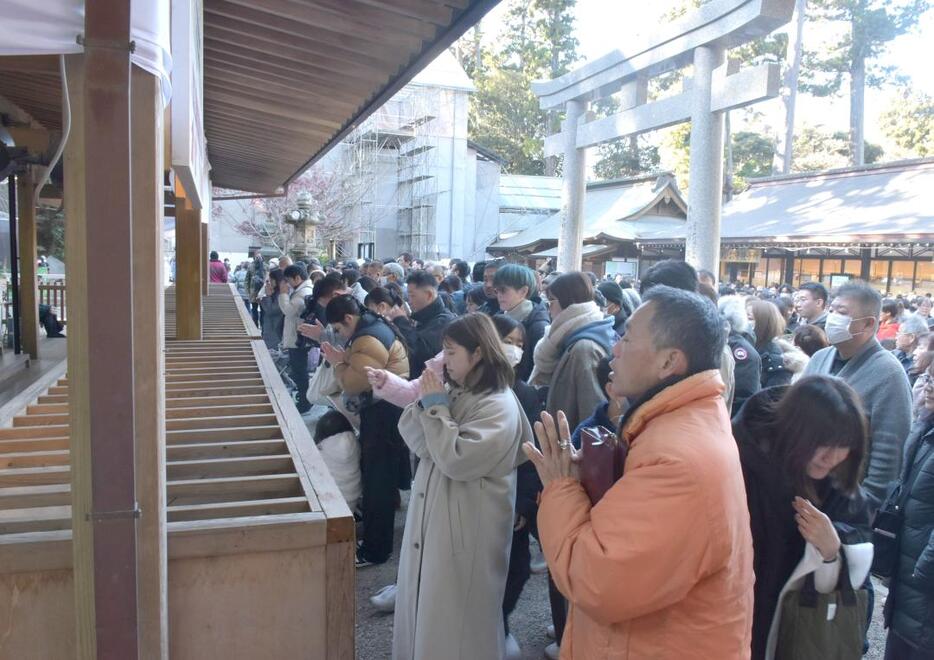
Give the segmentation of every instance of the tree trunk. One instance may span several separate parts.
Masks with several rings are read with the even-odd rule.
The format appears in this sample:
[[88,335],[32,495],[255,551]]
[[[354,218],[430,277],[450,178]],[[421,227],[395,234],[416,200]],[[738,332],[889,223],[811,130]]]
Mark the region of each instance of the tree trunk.
[[780,173],[785,174],[790,173],[792,168],[796,102],[798,90],[798,83],[803,53],[803,33],[806,14],[807,0],[796,0],[796,18],[795,29],[790,35],[789,50],[791,54],[791,64],[785,74],[784,83],[786,94],[783,99],[785,110],[785,131],[781,154]]
[[853,59],[851,71],[850,110],[850,129],[849,133],[851,164],[855,166],[862,166],[864,162],[864,143],[865,77],[865,55],[861,44],[856,43],[854,33]]
[[724,182],[723,189],[724,201],[728,201],[732,198],[734,190],[734,184],[733,180],[734,174],[734,165],[730,111],[725,111],[724,136],[726,157],[726,161],[724,169]]

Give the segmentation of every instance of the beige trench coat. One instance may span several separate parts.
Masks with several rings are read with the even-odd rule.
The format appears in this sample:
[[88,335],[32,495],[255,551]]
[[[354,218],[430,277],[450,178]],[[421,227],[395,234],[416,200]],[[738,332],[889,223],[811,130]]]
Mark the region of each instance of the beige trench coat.
[[515,467],[524,460],[520,445],[532,439],[532,431],[512,390],[480,395],[457,389],[449,394],[449,405],[432,405],[426,410],[416,403],[406,407],[399,424],[401,436],[420,460],[411,494],[401,552],[394,623],[393,652],[394,660],[494,660],[504,657],[504,635],[502,609],[514,517],[516,482]]

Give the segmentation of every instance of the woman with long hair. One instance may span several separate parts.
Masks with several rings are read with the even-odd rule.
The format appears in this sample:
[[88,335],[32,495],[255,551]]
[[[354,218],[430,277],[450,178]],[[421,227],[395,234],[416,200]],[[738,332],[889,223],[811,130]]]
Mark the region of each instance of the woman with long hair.
[[784,337],[786,323],[777,306],[770,301],[753,300],[748,303],[749,314],[756,340],[755,347],[761,358],[761,386],[766,387],[790,384],[796,375],[803,373],[809,358],[790,341]]
[[841,379],[824,376],[805,377],[793,386],[766,388],[749,399],[733,422],[746,488],[754,550],[755,573],[752,659],[771,657],[767,647],[774,651],[777,617],[781,597],[792,574],[808,554],[804,550],[810,546],[820,557],[814,578],[818,591],[830,591],[837,582],[842,546],[869,541],[869,510],[858,489],[868,440],[868,424],[857,393]]
[[517,468],[522,443],[532,440],[532,431],[511,388],[516,376],[490,318],[482,314],[470,314],[449,324],[443,332],[444,381],[427,368],[420,378],[421,400],[406,407],[398,426],[407,445],[420,458],[407,516],[400,561],[393,636],[393,657],[397,660],[433,660],[439,658],[503,658],[505,648],[502,609],[514,519]]
[[363,517],[363,537],[356,554],[357,567],[386,563],[393,549],[394,512],[400,484],[407,480],[403,470],[408,463],[408,453],[397,428],[401,411],[390,403],[373,398],[365,368],[383,369],[407,378],[409,365],[405,344],[390,325],[377,316],[363,309],[352,295],[344,294],[331,299],[325,310],[326,320],[346,343],[342,350],[325,341],[321,347],[324,357],[333,367],[335,376],[350,407],[360,413],[361,470],[363,483],[361,510]]

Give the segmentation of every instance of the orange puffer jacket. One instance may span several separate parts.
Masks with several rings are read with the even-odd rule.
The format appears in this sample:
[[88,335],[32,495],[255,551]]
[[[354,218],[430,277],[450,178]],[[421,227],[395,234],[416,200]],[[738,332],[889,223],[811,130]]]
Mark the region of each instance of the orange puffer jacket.
[[560,654],[563,660],[677,659],[722,660],[750,657],[754,575],[752,542],[743,478],[726,408],[720,395],[724,386],[717,370],[694,375],[662,391],[636,411],[622,431],[631,444],[623,476],[594,508],[577,479],[554,480],[544,489],[538,521],[542,545],[554,581],[572,604]]

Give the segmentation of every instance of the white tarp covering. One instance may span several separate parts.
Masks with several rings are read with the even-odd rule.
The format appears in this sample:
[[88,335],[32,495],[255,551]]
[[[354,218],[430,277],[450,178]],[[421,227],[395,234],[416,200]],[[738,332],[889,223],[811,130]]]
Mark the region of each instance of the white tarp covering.
[[[80,53],[84,50],[76,38],[84,33],[84,0],[0,0],[0,55],[39,55]],[[171,95],[170,73],[172,68],[170,40],[170,0],[131,0],[131,37],[136,46],[131,58],[132,62],[161,79],[164,101],[166,105]]]

